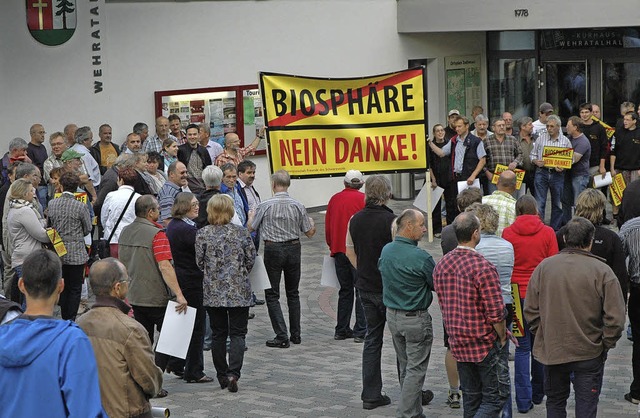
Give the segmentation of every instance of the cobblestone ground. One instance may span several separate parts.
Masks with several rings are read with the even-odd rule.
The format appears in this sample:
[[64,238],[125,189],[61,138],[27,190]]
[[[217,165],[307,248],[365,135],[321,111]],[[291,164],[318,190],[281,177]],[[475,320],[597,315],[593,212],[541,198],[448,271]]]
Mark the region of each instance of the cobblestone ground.
[[[392,401],[391,405],[368,411],[363,410],[360,398],[361,384],[361,359],[362,345],[349,340],[337,341],[333,340],[336,312],[337,290],[320,286],[321,259],[329,252],[324,240],[324,212],[311,213],[317,225],[317,235],[312,239],[302,238],[302,277],[300,285],[302,316],[302,344],[285,349],[267,348],[264,341],[274,337],[265,305],[254,307],[256,318],[249,321],[248,346],[237,394],[221,390],[217,384],[188,384],[172,375],[165,374],[164,388],[169,391],[169,397],[151,400],[154,406],[168,407],[173,417],[221,417],[292,417],[394,417],[399,395],[399,387],[395,365],[395,356],[390,335],[385,333],[382,363],[384,389]],[[638,408],[623,399],[631,380],[631,343],[624,336],[608,357],[598,415],[602,417],[636,416]],[[440,309],[436,299],[430,309],[434,326],[434,341],[425,387],[435,392],[435,398],[425,409],[426,417],[462,417],[462,409],[452,410],[445,404],[448,387],[444,365],[444,351]],[[442,256],[438,239],[430,244],[425,237],[420,244],[438,261]],[[210,351],[205,353],[205,372],[215,378]],[[546,413],[544,404],[535,406],[526,416],[543,417]],[[393,201],[390,205],[396,213],[410,206],[410,202]],[[574,416],[572,394],[568,406],[570,418]],[[282,300],[283,309],[286,318],[286,301]],[[514,406],[514,416],[525,416],[518,413]],[[514,363],[510,363],[512,375]]]

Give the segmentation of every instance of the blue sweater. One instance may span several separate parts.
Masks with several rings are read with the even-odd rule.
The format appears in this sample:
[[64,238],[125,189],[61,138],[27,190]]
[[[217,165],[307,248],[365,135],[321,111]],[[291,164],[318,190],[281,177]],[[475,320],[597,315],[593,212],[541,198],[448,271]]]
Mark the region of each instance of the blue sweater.
[[101,403],[97,366],[90,340],[74,322],[46,317],[30,317],[22,316],[7,324],[0,326],[0,388],[0,403],[3,417],[77,417],[82,418],[107,417]]

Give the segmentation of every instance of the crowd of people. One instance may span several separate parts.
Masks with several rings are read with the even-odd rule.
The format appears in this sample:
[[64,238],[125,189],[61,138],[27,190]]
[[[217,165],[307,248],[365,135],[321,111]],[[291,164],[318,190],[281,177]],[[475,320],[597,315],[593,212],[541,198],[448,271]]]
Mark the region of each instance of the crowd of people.
[[[568,118],[565,135],[551,104],[543,103],[537,121],[525,116],[514,124],[510,112],[490,121],[476,108],[473,126],[457,109],[450,110],[448,126],[436,124],[427,142],[431,184],[443,188],[444,209],[439,201],[432,215],[434,231],[440,239],[444,257],[437,261],[418,245],[427,229],[424,213],[411,208],[395,215],[387,205],[393,194],[389,177],[349,170],[344,177],[344,188],[329,199],[325,221],[325,236],[340,284],[334,339],[362,343],[362,407],[368,411],[392,403],[383,390],[382,354],[385,326],[389,329],[396,355],[401,394],[397,406],[397,417],[421,417],[435,394],[424,387],[433,341],[433,325],[429,310],[436,292],[443,319],[446,370],[449,387],[447,403],[452,409],[463,407],[465,416],[512,416],[509,345],[515,344],[515,406],[523,414],[546,399],[548,416],[564,416],[571,381],[576,395],[576,417],[596,416],[606,357],[624,331],[627,293],[632,340],[640,341],[640,243],[640,138],[635,137],[638,115],[625,106],[623,118],[616,130],[600,122],[595,104],[582,104],[579,117]],[[272,197],[263,200],[254,185],[256,165],[249,159],[264,132],[243,149],[236,134],[226,134],[221,144],[210,138],[209,126],[189,124],[183,132],[176,115],[156,119],[156,135],[150,137],[147,124],[137,123],[121,147],[113,143],[110,125],[100,126],[95,144],[91,128],[70,125],[50,136],[51,156],[44,147],[45,131],[40,123],[30,127],[31,142],[14,138],[2,162],[2,249],[4,297],[0,298],[0,382],[28,387],[31,394],[47,393],[47,399],[0,396],[7,414],[35,413],[45,400],[49,408],[81,416],[150,417],[149,398],[169,395],[162,387],[162,372],[175,374],[188,383],[218,382],[221,389],[238,392],[251,307],[265,302],[275,337],[265,342],[267,347],[283,349],[302,342],[300,295],[302,235],[314,237],[316,226],[303,205],[288,194],[291,178],[284,169],[270,175]],[[185,360],[153,350],[170,299],[179,315],[190,307],[196,310],[194,329]],[[608,173],[621,173],[627,183],[621,204],[612,209],[620,234],[607,227],[607,197],[591,186],[593,177]],[[263,302],[255,296],[248,278],[262,243],[269,285]],[[624,399],[640,404],[640,342],[633,350],[633,382]],[[216,379],[205,374],[203,350],[211,350]],[[571,149],[572,153],[564,166],[548,156]],[[280,284],[283,279],[288,313],[287,322],[280,303]],[[80,305],[90,291],[96,298],[90,311]],[[546,223],[545,211],[550,191],[552,211]],[[62,321],[52,318],[57,304]]]
[[[51,156],[43,145],[46,132],[40,123],[30,127],[31,141],[14,138],[3,161],[3,183],[1,191],[4,270],[0,315],[3,324],[1,378],[28,385],[30,393],[49,392],[59,383],[53,415],[131,417],[150,417],[149,398],[168,396],[162,385],[162,372],[173,373],[188,383],[208,383],[215,380],[204,372],[203,350],[211,350],[219,387],[237,393],[245,349],[245,339],[251,306],[266,303],[255,295],[248,280],[262,236],[266,257],[264,262],[272,287],[264,293],[276,338],[265,343],[270,347],[284,347],[301,342],[299,297],[301,232],[312,238],[316,229],[304,206],[289,196],[290,177],[286,171],[276,171],[271,178],[273,198],[263,201],[253,186],[256,165],[245,157],[253,154],[264,132],[243,149],[235,132],[226,134],[221,145],[211,138],[209,126],[189,124],[182,132],[180,120],[174,115],[156,119],[156,135],[149,137],[147,124],[137,123],[121,147],[113,143],[110,125],[99,127],[100,140],[93,144],[91,128],[72,125],[50,135]],[[161,329],[169,300],[174,300],[179,314],[191,307],[196,310],[194,329],[185,360],[154,351],[152,345]],[[7,413],[17,415],[42,408],[44,404],[30,400],[30,406],[6,400]],[[283,271],[289,312],[289,332],[280,308],[279,282]],[[90,311],[80,307],[87,270],[89,286],[85,286],[85,299],[90,290],[96,299]],[[31,340],[38,348],[16,350],[14,344]],[[60,356],[58,367],[42,370],[49,358]],[[40,372],[51,378],[30,382]],[[67,361],[65,356],[82,356],[83,361]],[[52,319],[57,304],[62,321]],[[78,345],[74,352],[68,350],[69,343]],[[78,397],[80,384],[87,393]]]

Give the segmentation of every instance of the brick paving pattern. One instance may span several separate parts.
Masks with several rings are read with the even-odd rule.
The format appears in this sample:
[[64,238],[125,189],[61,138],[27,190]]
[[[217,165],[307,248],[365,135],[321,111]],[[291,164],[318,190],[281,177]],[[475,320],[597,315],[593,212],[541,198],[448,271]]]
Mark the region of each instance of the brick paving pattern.
[[[394,417],[399,393],[394,351],[390,335],[385,333],[382,363],[384,389],[392,401],[391,405],[368,411],[363,410],[360,398],[361,386],[361,345],[350,339],[338,342],[333,339],[336,313],[337,289],[320,287],[322,257],[329,252],[324,240],[324,212],[315,212],[311,214],[319,231],[313,239],[302,238],[302,277],[300,285],[302,344],[283,349],[265,347],[265,341],[274,337],[265,305],[253,307],[256,318],[249,321],[248,345],[237,394],[221,390],[216,382],[205,384],[188,384],[172,375],[165,374],[164,388],[169,391],[169,396],[162,399],[153,399],[151,404],[170,408],[172,417],[214,418],[249,417],[307,418],[342,417]],[[628,391],[631,380],[631,343],[624,335],[608,356],[598,414],[602,417],[622,417],[637,416],[638,407],[625,401],[622,396]],[[435,398],[424,410],[427,417],[462,417],[463,409],[453,410],[445,404],[448,387],[444,365],[444,351],[440,309],[436,298],[430,309],[434,326],[434,341],[425,386],[435,392]],[[438,261],[442,256],[438,239],[429,244],[425,236],[420,244]],[[514,416],[545,417],[544,401],[527,414],[519,414],[514,406]],[[215,378],[210,352],[205,352],[205,373]],[[410,202],[392,201],[389,206],[397,213],[411,206]],[[568,416],[573,418],[573,394],[569,399]],[[284,312],[286,308],[285,298],[281,297]],[[514,363],[510,363],[512,375]]]

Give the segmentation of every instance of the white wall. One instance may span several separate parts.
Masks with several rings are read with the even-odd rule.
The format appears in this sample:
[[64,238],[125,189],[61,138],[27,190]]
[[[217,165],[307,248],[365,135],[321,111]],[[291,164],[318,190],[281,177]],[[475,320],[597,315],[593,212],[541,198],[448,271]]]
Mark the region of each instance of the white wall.
[[[398,0],[398,31],[402,33],[418,32],[485,31],[535,29],[616,27],[637,26],[640,19],[640,11],[637,0],[620,0],[610,4],[601,0],[568,0],[552,2],[545,0],[520,0],[516,2],[501,0],[485,0],[481,2],[473,3],[468,0]],[[526,15],[522,14],[516,16],[516,9],[527,10]]]
[[[5,149],[10,139],[18,135],[28,139],[29,125],[41,121],[48,133],[60,130],[69,122],[91,126],[95,132],[101,123],[111,123],[115,142],[121,142],[137,120],[147,122],[153,131],[154,110],[153,91],[258,83],[257,71],[268,71],[332,77],[369,75],[406,68],[408,58],[437,58],[432,67],[435,71],[428,75],[429,85],[430,124],[444,119],[444,92],[438,81],[442,79],[444,56],[482,52],[484,61],[484,36],[476,34],[455,35],[397,35],[396,0],[354,0],[266,1],[167,3],[109,3],[78,0],[78,27],[72,39],[60,47],[46,47],[33,40],[26,29],[24,3],[17,1],[7,2],[0,17],[0,87],[3,99],[0,105],[0,122],[4,128],[0,143],[0,149]],[[341,188],[341,179],[295,180],[290,192],[309,207],[324,205],[332,193]],[[97,94],[93,93],[92,30],[100,28],[104,92]],[[253,158],[259,164],[256,184],[263,195],[269,195],[267,161],[265,156]],[[89,8],[98,6],[99,16],[91,16]],[[90,28],[91,17],[100,23]]]

